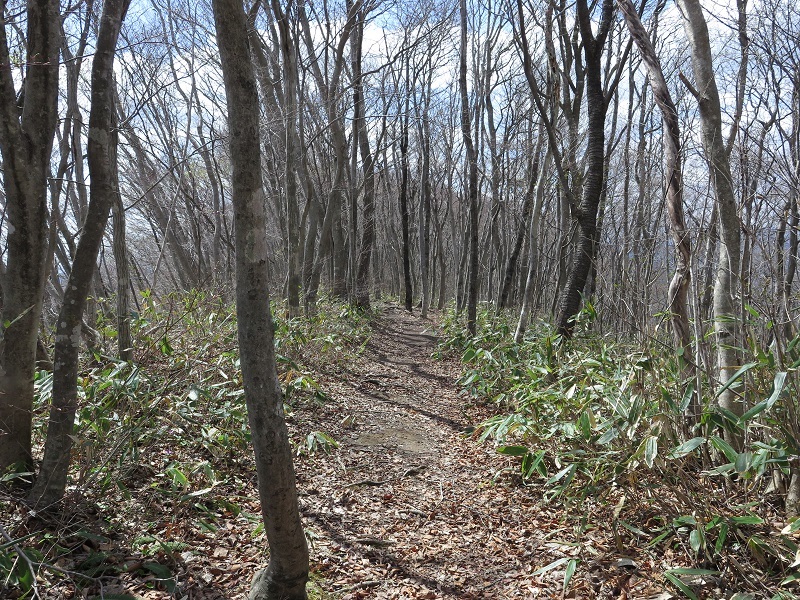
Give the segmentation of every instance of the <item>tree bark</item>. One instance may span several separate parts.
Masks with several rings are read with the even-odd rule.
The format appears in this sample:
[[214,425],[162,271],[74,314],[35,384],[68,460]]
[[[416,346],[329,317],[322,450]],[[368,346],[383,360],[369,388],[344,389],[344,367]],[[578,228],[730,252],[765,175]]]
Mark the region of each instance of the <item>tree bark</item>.
[[29,499],[34,506],[47,508],[61,499],[65,492],[73,442],[73,427],[78,403],[77,382],[82,320],[110,210],[119,194],[117,179],[117,136],[115,128],[113,93],[113,69],[117,40],[130,0],[105,0],[92,66],[91,81],[89,130],[87,151],[90,177],[90,198],[79,242],[77,246],[56,327],[52,402],[42,465]]
[[269,565],[254,578],[249,597],[253,600],[305,600],[309,569],[309,555],[300,517],[291,449],[283,413],[283,396],[277,376],[274,345],[274,328],[269,305],[265,196],[262,184],[258,91],[252,63],[244,57],[250,57],[246,27],[246,17],[240,0],[213,0],[213,8],[227,100],[230,149],[232,168],[232,196],[234,209],[237,283],[236,288],[237,319],[242,373],[257,470],[259,494],[270,552]]
[[468,329],[471,335],[476,336],[478,287],[479,283],[478,238],[479,233],[478,184],[477,153],[472,139],[471,126],[471,109],[468,96],[467,85],[467,17],[466,0],[460,0],[459,4],[460,12],[460,46],[459,89],[461,104],[461,129],[466,152],[468,172],[467,190],[469,213],[469,269],[467,299],[467,321]]
[[514,337],[515,343],[519,344],[523,341],[528,322],[529,322],[534,300],[535,276],[539,261],[538,242],[539,231],[545,187],[550,170],[550,164],[552,160],[552,153],[548,150],[542,162],[538,172],[532,169],[531,178],[536,178],[536,184],[535,191],[531,192],[535,203],[530,221],[529,240],[530,250],[528,260],[528,266],[523,295],[523,301]]
[[580,309],[581,299],[596,252],[597,228],[597,215],[604,184],[605,132],[605,122],[607,103],[603,88],[601,57],[612,18],[613,6],[611,0],[604,0],[601,19],[596,37],[592,31],[593,26],[587,0],[577,0],[577,15],[584,49],[588,124],[586,157],[587,170],[580,203],[574,208],[574,217],[578,224],[577,242],[565,284],[560,294],[556,323],[558,333],[569,338],[574,330],[574,320]]
[[[400,117],[400,125],[401,129],[399,146],[401,157],[400,162],[401,176],[399,197],[401,218],[402,240],[402,247],[404,306],[409,313],[413,311],[413,295],[410,260],[410,213],[408,205],[409,187],[408,183],[409,175],[408,147],[409,143],[409,95],[406,94],[404,114]],[[409,75],[409,65],[407,61],[405,74],[407,82]]]
[[427,319],[431,298],[431,286],[430,227],[432,207],[431,205],[432,187],[430,182],[431,160],[429,111],[430,101],[431,75],[432,71],[429,69],[422,93],[422,109],[418,129],[421,157],[420,190],[420,196],[418,232],[420,271],[421,305],[421,319]]
[[317,54],[310,26],[303,3],[298,4],[299,17],[304,43],[311,55],[310,68],[321,94],[328,119],[334,158],[334,177],[328,193],[328,200],[320,231],[320,245],[314,264],[305,300],[307,313],[315,303],[324,261],[329,255],[333,262],[333,279],[332,292],[336,297],[345,298],[347,294],[347,254],[344,242],[341,219],[343,196],[348,161],[347,142],[338,96],[341,78],[344,67],[344,53],[345,47],[356,24],[356,14],[361,8],[362,0],[357,0],[348,10],[347,18],[341,32],[335,49],[332,71],[329,77],[323,71]]
[[354,129],[356,138],[353,149],[354,156],[359,152],[361,157],[364,180],[363,191],[363,223],[362,236],[358,258],[355,286],[355,305],[362,309],[370,309],[370,267],[375,237],[375,177],[374,158],[371,152],[365,118],[365,106],[363,77],[361,65],[365,12],[363,8],[358,13],[357,22],[351,41],[353,51],[352,68],[354,84]]
[[541,149],[544,140],[543,127],[540,125],[537,140],[537,145],[534,151],[534,156],[529,175],[529,184],[524,197],[521,219],[515,238],[514,244],[505,268],[497,303],[498,312],[506,307],[517,269],[517,265],[527,233],[529,233],[528,238],[533,242],[534,238],[530,233],[534,229],[529,224],[534,202],[538,188],[535,183],[538,177]]
[[[662,113],[664,154],[664,168],[666,183],[666,200],[671,232],[675,246],[676,260],[675,272],[669,287],[668,300],[674,341],[679,362],[682,366],[682,386],[691,385],[696,375],[694,353],[692,348],[688,310],[688,296],[691,277],[691,250],[690,235],[685,222],[683,204],[683,186],[681,160],[680,133],[678,114],[654,48],[631,0],[616,0],[631,34],[638,48],[648,72],[650,84],[656,101]],[[701,408],[696,389],[687,410],[692,425],[700,420]]]
[[[115,184],[117,191],[112,207],[113,223],[113,253],[116,266],[117,282],[116,292],[117,318],[117,341],[119,359],[126,361],[133,361],[133,345],[130,324],[131,319],[130,310],[130,295],[131,282],[128,251],[126,240],[126,227],[125,210],[119,190],[118,180]],[[114,176],[118,179],[118,171],[115,170]]]
[[280,1],[272,0],[272,7],[278,26],[283,67],[283,106],[285,130],[285,167],[284,171],[285,201],[287,212],[288,267],[287,280],[288,311],[290,317],[298,316],[300,312],[300,297],[302,278],[302,266],[303,236],[300,218],[297,172],[300,165],[299,146],[299,137],[297,127],[299,107],[298,97],[299,91],[296,45],[292,35],[290,15],[294,6],[293,0],[286,2],[285,12],[281,7]]
[[[29,0],[27,4],[27,51],[25,75],[18,100],[5,26],[0,27],[0,150],[3,160],[3,182],[8,222],[6,268],[2,281],[3,295],[2,319],[4,323],[0,367],[0,473],[13,464],[25,471],[32,468],[31,451],[33,388],[37,341],[47,269],[46,262],[48,245],[47,222],[47,184],[53,140],[57,124],[60,30],[59,5],[58,0]],[[0,17],[8,18],[4,1],[0,7]]]
[[[737,305],[740,267],[740,223],[732,180],[729,158],[723,142],[720,101],[714,73],[708,30],[699,0],[678,0],[692,54],[692,64],[696,89],[690,87],[698,102],[702,126],[702,138],[715,195],[720,235],[719,257],[713,296],[714,320],[717,348],[717,367],[721,385],[727,383],[741,364],[738,347],[741,319]],[[743,402],[735,390],[729,387],[718,395],[719,406],[738,416],[744,412]]]

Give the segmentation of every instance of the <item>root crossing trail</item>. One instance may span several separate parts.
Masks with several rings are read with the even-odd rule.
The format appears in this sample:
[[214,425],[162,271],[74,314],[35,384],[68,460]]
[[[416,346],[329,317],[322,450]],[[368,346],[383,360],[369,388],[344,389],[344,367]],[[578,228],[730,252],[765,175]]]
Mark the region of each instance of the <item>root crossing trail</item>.
[[[340,447],[326,456],[317,455],[298,464],[302,512],[313,539],[311,555],[315,570],[322,576],[321,587],[335,598],[416,599],[504,599],[561,597],[566,561],[580,553],[580,547],[551,508],[540,505],[541,489],[521,487],[513,460],[498,455],[491,446],[464,435],[464,430],[487,416],[476,408],[468,409],[456,383],[461,368],[457,362],[433,359],[436,343],[433,325],[390,306],[375,323],[373,335],[359,359],[346,367],[347,377],[323,381],[335,400],[327,407],[325,421],[316,423],[340,442]],[[562,557],[562,565],[540,576],[533,573]],[[592,592],[566,597],[600,597]]]

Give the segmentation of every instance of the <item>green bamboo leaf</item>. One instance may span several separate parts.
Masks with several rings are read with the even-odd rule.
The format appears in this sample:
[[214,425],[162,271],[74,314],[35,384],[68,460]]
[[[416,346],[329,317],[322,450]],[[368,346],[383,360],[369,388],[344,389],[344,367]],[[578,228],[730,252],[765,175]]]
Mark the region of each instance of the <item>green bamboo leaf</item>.
[[537,576],[543,574],[560,566],[566,563],[571,560],[575,560],[567,557],[563,557],[551,563],[533,572],[531,576]]
[[760,525],[764,523],[763,519],[755,515],[747,515],[745,516],[735,516],[730,519],[733,524],[738,525]]
[[524,460],[523,466],[526,478],[530,478],[534,473],[538,473],[544,477],[547,473],[546,468],[543,463],[543,460],[546,454],[545,450],[539,450],[534,455],[528,454]]
[[157,577],[163,579],[168,579],[172,577],[172,573],[170,569],[164,565],[159,563],[151,562],[146,562],[141,566],[145,569],[153,573]]
[[649,468],[653,468],[654,461],[658,453],[658,436],[649,436],[646,441],[645,452],[644,459],[646,464]]
[[647,537],[648,535],[646,532],[622,520],[618,520],[619,524],[636,535],[644,537]]
[[741,426],[745,424],[759,414],[767,409],[767,401],[761,401],[755,405],[747,411],[740,417],[738,421]]
[[711,436],[709,439],[713,447],[722,452],[727,459],[732,463],[736,461],[738,455],[731,445],[723,439],[717,436]]
[[692,600],[699,600],[696,594],[685,584],[675,575],[670,572],[665,572],[663,576],[689,598]]
[[771,408],[778,400],[784,388],[787,375],[787,371],[778,371],[775,375],[773,383],[773,392],[767,400],[767,409]]
[[668,457],[671,459],[680,458],[692,452],[706,441],[704,437],[695,437],[679,445],[671,451]]
[[[796,581],[800,580],[800,573],[793,573],[784,578],[781,582],[781,585],[787,585]],[[776,595],[777,596],[773,596],[773,600],[780,597]]]
[[772,408],[779,398],[784,388],[787,372],[783,371],[778,371],[774,377],[772,394],[767,399],[763,400],[755,405],[741,416],[738,421],[742,426],[754,417],[763,412]]
[[689,539],[689,543],[691,548],[696,555],[700,552],[702,545],[702,539],[699,530],[695,529],[690,532]]
[[560,480],[570,472],[575,470],[576,466],[577,465],[573,464],[566,467],[550,478],[547,482],[548,485],[558,482]]
[[510,446],[499,446],[496,450],[498,453],[509,456],[524,456],[528,454],[528,447],[508,445]]
[[147,562],[142,565],[143,568],[154,574],[156,578],[158,578],[168,593],[172,594],[175,590],[176,586],[176,581],[170,569],[163,564],[152,562]]
[[616,427],[612,427],[604,433],[597,441],[597,445],[605,445],[609,443],[615,439],[618,435],[618,431]]
[[564,579],[563,589],[565,593],[568,588],[570,582],[576,570],[578,560],[573,558],[568,561]]
[[722,523],[720,526],[718,535],[714,550],[716,554],[720,554],[720,553],[724,546],[729,531],[729,527],[727,523]]
[[737,455],[734,464],[735,469],[737,473],[745,473],[749,469],[751,462],[752,458],[752,454],[749,452],[742,452]]
[[203,489],[191,492],[181,497],[181,500],[186,500],[202,496],[210,492],[215,488],[211,487],[203,488]]
[[781,530],[781,534],[790,534],[800,530],[800,518],[797,518]]
[[692,398],[694,394],[694,383],[690,383],[684,391],[680,407],[680,412],[683,413],[689,406],[691,402]]
[[725,391],[734,384],[748,371],[754,367],[758,366],[759,362],[752,362],[744,365],[738,370],[734,374],[717,392],[715,397],[718,397]]
[[720,574],[720,572],[715,570],[702,569],[692,568],[674,568],[668,570],[667,573],[678,575],[686,575],[693,576],[691,575],[702,576],[715,576]]
[[670,393],[666,389],[662,387],[661,389],[662,399],[667,405],[672,413],[677,413],[681,412],[678,407],[672,399]]

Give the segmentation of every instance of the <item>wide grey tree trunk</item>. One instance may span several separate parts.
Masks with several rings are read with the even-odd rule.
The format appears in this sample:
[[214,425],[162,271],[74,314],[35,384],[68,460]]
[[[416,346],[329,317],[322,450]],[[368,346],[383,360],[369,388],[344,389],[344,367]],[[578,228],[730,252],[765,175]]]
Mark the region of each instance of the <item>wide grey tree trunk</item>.
[[[713,295],[714,321],[717,350],[717,366],[720,384],[726,384],[741,364],[739,348],[739,333],[741,322],[737,298],[740,286],[740,222],[731,174],[729,157],[723,142],[720,100],[714,72],[708,30],[699,0],[677,0],[683,16],[685,29],[690,45],[695,83],[690,89],[697,99],[702,123],[702,138],[715,195],[720,235],[719,256]],[[719,406],[740,416],[744,409],[743,403],[735,391],[729,387],[718,396]]]
[[[31,450],[33,387],[37,340],[47,270],[46,263],[48,244],[46,198],[51,152],[57,121],[59,49],[62,44],[58,0],[29,0],[26,11],[27,29],[27,52],[25,72],[21,93],[17,94],[12,68],[16,61],[11,59],[4,25],[0,30],[0,149],[3,161],[3,182],[8,222],[6,268],[2,280],[3,296],[2,319],[4,323],[0,365],[0,473],[13,464],[26,471],[32,468]],[[3,2],[1,17],[7,19],[6,6]]]
[[30,496],[31,503],[40,507],[47,507],[58,501],[65,493],[73,438],[73,426],[78,403],[77,382],[82,320],[110,210],[119,195],[117,175],[117,138],[115,127],[113,92],[113,66],[117,40],[130,0],[105,0],[92,66],[88,144],[87,148],[90,179],[90,199],[79,242],[77,246],[56,327],[52,401],[42,466]]
[[258,477],[259,496],[270,553],[268,568],[255,576],[250,594],[252,600],[305,600],[309,569],[309,555],[300,517],[291,448],[283,413],[283,396],[277,376],[274,345],[274,329],[269,302],[265,196],[263,188],[259,128],[259,104],[256,80],[248,46],[246,18],[241,0],[213,0],[213,8],[227,100],[230,152],[232,167],[232,200],[234,208],[236,258],[236,304],[241,367]]

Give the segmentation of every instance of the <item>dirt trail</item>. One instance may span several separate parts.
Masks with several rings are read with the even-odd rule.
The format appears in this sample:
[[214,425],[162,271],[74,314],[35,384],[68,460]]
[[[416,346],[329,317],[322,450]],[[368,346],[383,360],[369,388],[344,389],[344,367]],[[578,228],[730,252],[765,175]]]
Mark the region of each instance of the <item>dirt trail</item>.
[[549,572],[544,579],[531,573],[557,559],[578,554],[571,535],[539,504],[540,492],[517,485],[512,461],[496,454],[491,447],[464,436],[462,431],[485,416],[474,411],[466,413],[455,382],[460,368],[456,362],[431,359],[436,343],[431,324],[390,306],[374,326],[374,334],[357,363],[349,366],[349,381],[324,381],[336,400],[329,413],[328,428],[342,446],[326,458],[299,464],[302,511],[308,527],[316,537],[311,557],[324,579],[321,586],[338,598],[426,598],[449,599],[561,597],[562,568]]

